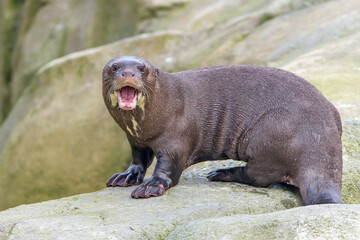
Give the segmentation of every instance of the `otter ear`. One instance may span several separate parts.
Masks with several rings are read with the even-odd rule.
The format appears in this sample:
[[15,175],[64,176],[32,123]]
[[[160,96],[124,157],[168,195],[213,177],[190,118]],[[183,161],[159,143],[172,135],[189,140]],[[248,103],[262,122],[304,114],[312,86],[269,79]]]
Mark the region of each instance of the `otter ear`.
[[145,64],[141,64],[143,65],[137,66],[138,71],[142,74],[144,75],[148,75],[149,71],[148,66],[145,65]]
[[141,73],[145,73],[146,70],[147,72],[147,69],[145,65],[141,65],[137,67],[138,69]]
[[154,69],[154,74],[157,76],[159,76],[159,69],[157,68]]

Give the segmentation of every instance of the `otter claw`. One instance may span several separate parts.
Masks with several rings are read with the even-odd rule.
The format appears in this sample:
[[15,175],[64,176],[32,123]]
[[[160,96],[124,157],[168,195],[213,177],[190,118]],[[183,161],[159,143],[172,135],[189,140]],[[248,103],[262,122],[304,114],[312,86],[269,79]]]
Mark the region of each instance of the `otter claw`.
[[106,182],[106,186],[109,187],[117,187],[115,186],[125,187],[129,186],[138,185],[143,181],[144,175],[145,173],[140,166],[136,165],[132,165],[123,173],[119,173],[115,174]]
[[136,198],[142,198],[157,197],[163,195],[163,194],[168,187],[165,180],[159,177],[155,176],[153,176],[144,184],[138,187],[132,192],[131,197]]

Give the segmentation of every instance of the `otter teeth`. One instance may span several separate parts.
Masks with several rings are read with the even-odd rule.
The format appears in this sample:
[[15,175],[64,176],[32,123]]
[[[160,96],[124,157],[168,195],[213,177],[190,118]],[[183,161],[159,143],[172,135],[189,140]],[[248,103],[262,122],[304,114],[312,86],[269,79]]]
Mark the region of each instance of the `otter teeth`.
[[[115,91],[108,96],[110,96],[111,104],[113,107],[120,106],[124,105],[124,100],[120,98],[119,98],[118,94],[119,90],[115,90]],[[134,97],[136,97],[136,99],[134,99],[136,103],[137,106],[138,104],[141,109],[145,108],[144,107],[143,104],[144,106],[143,98],[142,100],[143,95],[141,91],[135,90],[134,93]],[[140,99],[140,103],[139,101]]]

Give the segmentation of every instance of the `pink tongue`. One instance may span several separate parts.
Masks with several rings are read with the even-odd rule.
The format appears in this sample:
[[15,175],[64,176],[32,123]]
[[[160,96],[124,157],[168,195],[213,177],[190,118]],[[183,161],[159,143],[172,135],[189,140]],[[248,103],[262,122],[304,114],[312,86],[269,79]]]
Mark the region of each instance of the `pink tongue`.
[[116,92],[118,93],[119,107],[125,110],[131,110],[135,108],[137,103],[137,93],[136,89],[128,86],[121,88],[120,91]]
[[134,99],[135,89],[131,87],[127,86],[122,88],[121,87],[120,93],[121,97],[123,100],[127,100],[130,101]]

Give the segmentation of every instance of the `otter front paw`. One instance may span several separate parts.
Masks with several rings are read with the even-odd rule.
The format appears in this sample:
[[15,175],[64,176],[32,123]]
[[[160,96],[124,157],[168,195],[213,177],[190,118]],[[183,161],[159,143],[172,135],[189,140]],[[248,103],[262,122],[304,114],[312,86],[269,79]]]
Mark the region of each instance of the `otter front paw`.
[[163,195],[163,194],[168,187],[169,189],[169,185],[166,180],[160,177],[156,176],[152,176],[148,181],[134,190],[131,195],[134,198],[148,198],[152,196],[156,197],[159,196]]
[[135,185],[139,185],[143,181],[145,173],[143,166],[139,165],[132,165],[123,173],[119,173],[115,174],[107,181],[106,186],[109,187],[117,187],[115,186],[125,187]]

